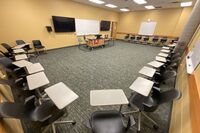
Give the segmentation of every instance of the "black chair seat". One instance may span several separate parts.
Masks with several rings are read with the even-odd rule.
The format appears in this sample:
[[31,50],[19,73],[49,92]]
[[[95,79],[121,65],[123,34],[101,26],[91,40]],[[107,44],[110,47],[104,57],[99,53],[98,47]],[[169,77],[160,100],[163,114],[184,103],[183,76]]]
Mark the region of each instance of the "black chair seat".
[[44,46],[35,46],[35,48],[39,49],[46,48]]
[[90,123],[94,133],[125,133],[126,131],[126,129],[124,125],[122,120],[122,116],[120,112],[118,111],[97,111],[92,114]]

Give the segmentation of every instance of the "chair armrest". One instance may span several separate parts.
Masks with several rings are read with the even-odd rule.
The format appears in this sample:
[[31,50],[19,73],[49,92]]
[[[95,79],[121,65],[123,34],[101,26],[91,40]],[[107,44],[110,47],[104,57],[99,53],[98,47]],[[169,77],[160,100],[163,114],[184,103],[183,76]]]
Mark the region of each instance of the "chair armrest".
[[35,95],[31,96],[25,99],[25,103],[24,103],[26,108],[29,110],[33,110],[31,109],[35,108],[35,96],[33,96]]
[[160,92],[162,90],[160,88],[153,86],[153,89]]

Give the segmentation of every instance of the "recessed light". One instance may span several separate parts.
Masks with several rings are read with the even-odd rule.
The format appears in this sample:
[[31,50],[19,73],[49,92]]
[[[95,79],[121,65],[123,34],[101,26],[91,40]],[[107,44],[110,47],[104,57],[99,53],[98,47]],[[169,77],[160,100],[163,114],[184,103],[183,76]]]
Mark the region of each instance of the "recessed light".
[[156,8],[152,5],[148,5],[144,7],[147,9],[154,9]]
[[117,8],[117,6],[112,4],[106,4],[105,6],[112,8]]
[[146,0],[133,0],[135,3],[140,4],[146,4],[147,3]]
[[126,8],[123,8],[119,10],[122,10],[120,11],[126,12],[130,11],[130,10]]
[[88,0],[91,2],[98,4],[104,4],[104,1],[98,0]]
[[181,2],[181,7],[185,7],[192,6],[192,2],[191,1],[189,2]]

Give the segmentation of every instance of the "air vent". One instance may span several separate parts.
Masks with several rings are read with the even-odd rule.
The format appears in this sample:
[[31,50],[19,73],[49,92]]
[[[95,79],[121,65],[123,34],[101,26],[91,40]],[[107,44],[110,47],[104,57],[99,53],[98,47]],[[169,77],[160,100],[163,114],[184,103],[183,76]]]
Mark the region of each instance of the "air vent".
[[175,2],[170,2],[176,4],[181,3],[178,1],[173,1]]
[[158,7],[154,7],[157,9],[163,8],[160,6],[156,6]]

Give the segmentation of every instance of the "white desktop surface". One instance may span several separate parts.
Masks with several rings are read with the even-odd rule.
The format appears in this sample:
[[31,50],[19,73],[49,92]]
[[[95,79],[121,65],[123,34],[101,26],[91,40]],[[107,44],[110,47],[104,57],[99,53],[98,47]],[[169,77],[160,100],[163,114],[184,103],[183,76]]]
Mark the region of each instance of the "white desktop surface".
[[21,61],[16,61],[11,64],[13,64],[19,67],[25,67],[31,65],[32,65],[32,63],[28,61],[24,60],[19,60]]
[[149,62],[148,65],[150,65],[156,68],[159,68],[163,65],[165,64],[157,61],[151,61],[153,62]]
[[15,55],[15,60],[23,60],[28,58],[26,54],[22,54],[18,55]]
[[37,72],[44,71],[44,70],[43,66],[39,63],[37,63],[30,65],[26,66],[27,72],[30,74],[32,74]]
[[162,62],[166,63],[167,62],[166,58],[158,56],[156,56],[156,61]]
[[170,48],[169,47],[163,46],[162,49],[170,50]]
[[27,76],[27,81],[29,88],[29,90],[33,90],[43,86],[49,84],[49,81],[44,72],[41,72],[37,73],[30,75]]
[[129,88],[134,91],[135,91],[140,94],[146,96],[148,96],[151,91],[151,90],[153,86],[154,82],[141,77],[138,77]]
[[16,54],[21,53],[25,53],[25,50],[23,49],[15,49],[12,51]]
[[67,86],[63,83],[62,82],[58,83],[52,86],[47,88],[44,90],[50,98],[55,104],[59,109],[62,109],[77,99],[79,96],[75,93]]
[[157,70],[149,67],[144,66],[139,72],[139,73],[149,77],[152,78],[154,75],[156,71]]
[[170,55],[165,53],[164,53],[160,53],[157,55],[164,57],[168,57]]
[[175,44],[170,44],[166,46],[170,47],[175,47],[177,45]]
[[170,53],[170,50],[162,49],[161,52],[168,53]]
[[91,106],[98,106],[113,105],[118,105],[127,104],[129,103],[127,98],[123,91],[124,90],[118,89],[107,89],[103,90],[94,90],[90,91],[90,102]]
[[20,49],[27,45],[28,44],[20,44],[22,45],[18,45],[12,48],[13,49]]

